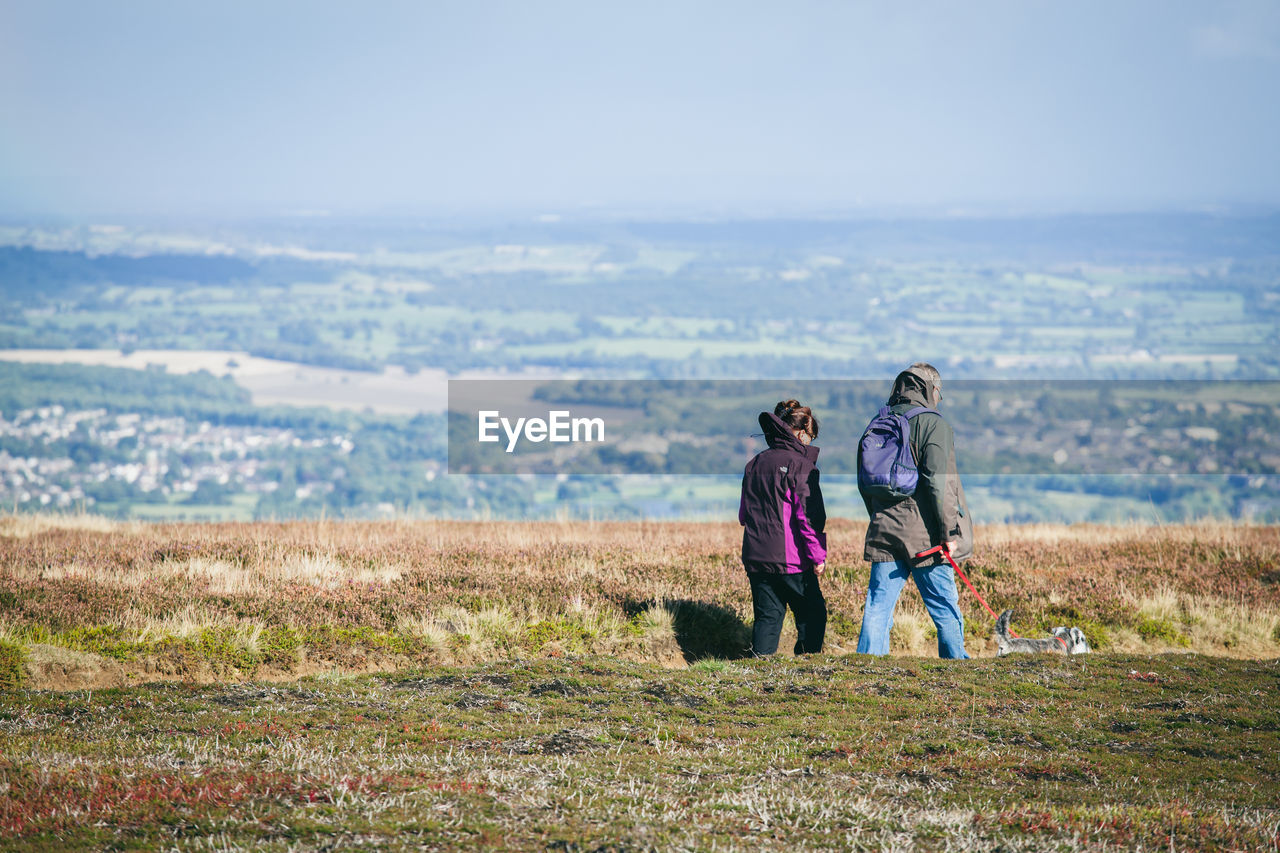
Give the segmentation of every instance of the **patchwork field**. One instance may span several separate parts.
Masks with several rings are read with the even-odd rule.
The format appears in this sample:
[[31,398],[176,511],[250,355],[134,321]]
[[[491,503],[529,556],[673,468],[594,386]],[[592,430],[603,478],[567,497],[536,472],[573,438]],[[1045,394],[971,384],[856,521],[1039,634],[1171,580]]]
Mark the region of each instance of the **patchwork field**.
[[[750,598],[736,561],[738,528],[734,524],[349,522],[194,525],[125,524],[92,518],[10,517],[0,520],[0,843],[4,849],[454,849],[501,845],[519,849],[1280,849],[1280,529],[1242,526],[982,528],[970,574],[996,608],[1015,607],[1015,629],[1030,637],[1055,624],[1081,625],[1098,654],[938,662],[930,625],[913,591],[903,595],[889,659],[852,656],[866,576],[857,523],[832,523],[829,651],[813,658],[744,659]],[[962,590],[970,652],[989,655],[991,621]]]
[[[207,371],[216,376],[230,376],[250,393],[255,405],[323,406],[337,409],[368,410],[384,414],[415,414],[421,412],[443,412],[447,407],[448,372],[434,368],[418,368],[412,374],[395,365],[376,372],[323,367],[252,356],[240,351],[190,350],[139,350],[128,352],[104,349],[38,350],[0,349],[0,360],[42,364],[78,364],[146,370],[151,365],[162,365],[167,372],[179,374]],[[538,372],[523,372],[474,370],[458,372],[453,379],[534,378]]]

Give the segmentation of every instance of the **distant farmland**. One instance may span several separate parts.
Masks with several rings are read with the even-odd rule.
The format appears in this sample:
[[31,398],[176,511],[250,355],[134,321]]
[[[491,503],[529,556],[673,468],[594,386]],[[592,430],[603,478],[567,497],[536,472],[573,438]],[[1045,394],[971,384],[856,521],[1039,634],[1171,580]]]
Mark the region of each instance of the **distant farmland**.
[[445,411],[447,401],[447,375],[444,370],[425,368],[411,375],[398,366],[375,372],[314,366],[251,356],[243,352],[204,350],[138,350],[134,351],[73,349],[69,350],[0,350],[0,360],[30,363],[79,364],[146,369],[148,365],[163,365],[168,372],[181,374],[205,370],[216,376],[230,375],[240,385],[249,391],[256,405],[324,406],[396,414]]

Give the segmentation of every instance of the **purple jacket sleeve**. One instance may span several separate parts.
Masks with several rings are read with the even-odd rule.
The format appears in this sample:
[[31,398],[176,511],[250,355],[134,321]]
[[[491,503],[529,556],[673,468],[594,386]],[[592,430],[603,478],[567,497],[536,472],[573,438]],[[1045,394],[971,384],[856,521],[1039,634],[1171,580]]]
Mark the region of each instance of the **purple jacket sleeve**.
[[738,515],[738,518],[740,525],[745,526],[747,522],[746,516],[745,497],[745,483],[740,498],[740,503]]
[[796,535],[798,548],[802,556],[815,566],[826,561],[826,538],[825,533],[817,533],[804,511],[803,500],[797,500],[793,502],[794,512],[792,527]]

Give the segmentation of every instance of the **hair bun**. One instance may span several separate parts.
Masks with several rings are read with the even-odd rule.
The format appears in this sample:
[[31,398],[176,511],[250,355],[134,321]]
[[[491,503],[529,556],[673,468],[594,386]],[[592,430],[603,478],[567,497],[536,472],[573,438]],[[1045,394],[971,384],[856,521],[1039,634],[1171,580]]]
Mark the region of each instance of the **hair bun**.
[[784,419],[796,411],[803,408],[802,404],[798,400],[792,399],[788,399],[777,404],[774,411],[775,415]]
[[790,399],[779,402],[775,407],[774,414],[786,423],[790,428],[806,432],[813,438],[817,437],[819,425],[810,408],[801,404],[798,400]]

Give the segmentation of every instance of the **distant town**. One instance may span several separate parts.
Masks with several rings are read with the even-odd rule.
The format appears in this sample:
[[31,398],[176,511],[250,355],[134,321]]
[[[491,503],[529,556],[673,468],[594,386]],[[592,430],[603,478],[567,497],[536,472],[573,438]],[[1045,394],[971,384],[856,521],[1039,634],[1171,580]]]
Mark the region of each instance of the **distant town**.
[[[143,496],[152,493],[165,497],[227,492],[258,494],[272,492],[280,487],[279,469],[269,464],[284,449],[322,449],[342,457],[355,449],[349,435],[302,439],[291,430],[211,425],[207,422],[190,422],[181,417],[156,417],[136,413],[110,414],[104,409],[69,411],[57,405],[20,411],[11,420],[0,414],[0,501],[15,508],[51,507],[55,508],[92,507],[102,498],[118,500],[123,491]],[[12,455],[7,447],[17,443],[66,450],[66,455]],[[319,490],[333,490],[332,481],[296,485],[293,497],[303,500]],[[341,467],[330,470],[333,481],[345,474]]]

